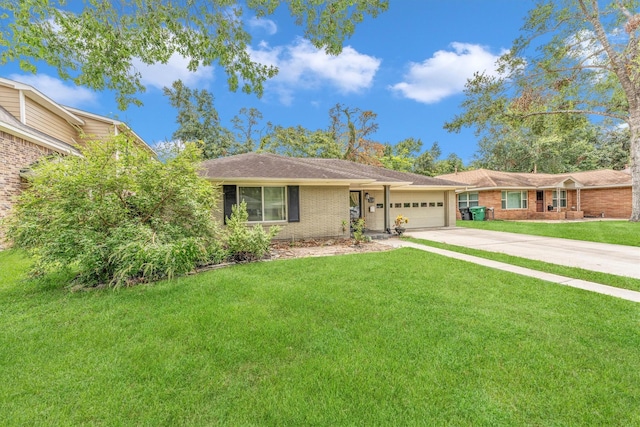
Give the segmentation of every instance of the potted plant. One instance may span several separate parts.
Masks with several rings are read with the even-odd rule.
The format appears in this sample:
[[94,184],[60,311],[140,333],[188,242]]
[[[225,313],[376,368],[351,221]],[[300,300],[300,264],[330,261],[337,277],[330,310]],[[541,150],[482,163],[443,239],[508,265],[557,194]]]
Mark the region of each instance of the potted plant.
[[394,222],[395,228],[396,233],[400,236],[406,231],[406,228],[403,226],[409,222],[408,218],[402,215],[398,215],[395,220]]

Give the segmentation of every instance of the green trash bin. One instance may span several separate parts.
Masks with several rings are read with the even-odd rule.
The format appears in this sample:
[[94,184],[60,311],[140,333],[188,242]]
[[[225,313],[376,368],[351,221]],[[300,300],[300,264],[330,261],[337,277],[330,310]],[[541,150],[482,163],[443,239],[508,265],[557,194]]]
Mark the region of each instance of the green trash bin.
[[484,221],[485,217],[486,207],[482,206],[479,206],[475,207],[470,207],[469,210],[471,211],[472,217],[474,221]]

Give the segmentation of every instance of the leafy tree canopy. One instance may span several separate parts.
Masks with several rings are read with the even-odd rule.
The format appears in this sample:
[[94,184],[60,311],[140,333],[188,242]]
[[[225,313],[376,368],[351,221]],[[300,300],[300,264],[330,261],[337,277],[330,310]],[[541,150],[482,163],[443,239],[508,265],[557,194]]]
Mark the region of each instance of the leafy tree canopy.
[[342,155],[341,148],[328,132],[322,130],[310,131],[301,126],[291,127],[273,126],[272,124],[268,124],[266,135],[261,140],[259,150],[287,156],[296,157],[331,158],[340,158]]
[[131,103],[140,104],[134,94],[144,90],[140,73],[134,68],[134,59],[146,64],[167,62],[172,55],[178,54],[188,59],[190,71],[216,62],[226,71],[229,88],[234,91],[240,87],[244,92],[262,94],[264,80],[276,75],[276,69],[252,61],[246,49],[251,40],[244,17],[245,13],[252,13],[260,19],[274,14],[285,3],[295,23],[303,27],[304,37],[330,54],[340,54],[343,41],[354,33],[356,25],[367,16],[374,17],[388,8],[388,0],[336,0],[329,2],[308,1],[248,0],[241,6],[233,0],[196,0],[180,1],[150,0],[84,0],[80,3],[63,0],[0,0],[0,65],[10,61],[18,61],[24,70],[35,72],[39,63],[44,62],[57,69],[60,76],[96,90],[111,89],[115,91],[119,105],[124,109]]
[[203,158],[207,159],[216,158],[241,152],[242,150],[231,131],[221,125],[218,113],[214,106],[214,96],[206,90],[189,89],[179,80],[173,83],[172,88],[164,88],[164,93],[169,99],[172,106],[177,109],[177,117],[178,129],[173,133],[172,138],[177,141],[184,142],[195,142],[201,145]]
[[393,145],[388,143],[384,145],[384,150],[383,155],[380,159],[381,162],[386,168],[405,172],[413,172],[415,164],[416,158],[422,147],[422,140],[412,138],[408,138]]
[[629,126],[632,187],[632,221],[640,221],[640,44],[637,39],[640,34],[640,4],[634,1],[618,0],[605,1],[593,0],[556,0],[539,2],[529,13],[522,30],[522,36],[515,41],[510,51],[498,59],[498,73],[479,72],[467,84],[463,112],[444,126],[454,132],[465,126],[473,126],[478,133],[500,131],[500,127],[534,129],[538,116],[554,116],[545,120],[547,127],[550,121],[557,121],[551,128],[560,129],[572,126],[562,123],[568,117],[578,115],[605,118],[625,123]]

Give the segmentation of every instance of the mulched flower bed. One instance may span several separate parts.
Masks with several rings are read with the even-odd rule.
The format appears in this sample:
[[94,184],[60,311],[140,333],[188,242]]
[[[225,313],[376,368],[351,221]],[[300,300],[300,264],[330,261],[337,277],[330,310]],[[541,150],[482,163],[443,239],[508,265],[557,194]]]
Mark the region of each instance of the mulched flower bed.
[[321,256],[340,255],[354,253],[377,252],[393,249],[386,245],[375,242],[369,242],[357,244],[354,239],[349,239],[339,238],[337,239],[310,239],[291,241],[275,241],[271,246],[271,259],[295,258],[302,257]]

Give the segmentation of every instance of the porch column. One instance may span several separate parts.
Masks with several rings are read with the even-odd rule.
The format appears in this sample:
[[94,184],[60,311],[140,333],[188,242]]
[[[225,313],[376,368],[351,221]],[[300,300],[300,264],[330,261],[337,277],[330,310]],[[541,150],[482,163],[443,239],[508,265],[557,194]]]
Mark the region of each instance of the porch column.
[[386,232],[391,229],[390,228],[390,185],[384,185],[384,231]]
[[577,195],[576,194],[577,203],[577,211],[581,211],[581,205],[580,196],[581,196],[580,192],[580,188],[578,188],[576,189]]

